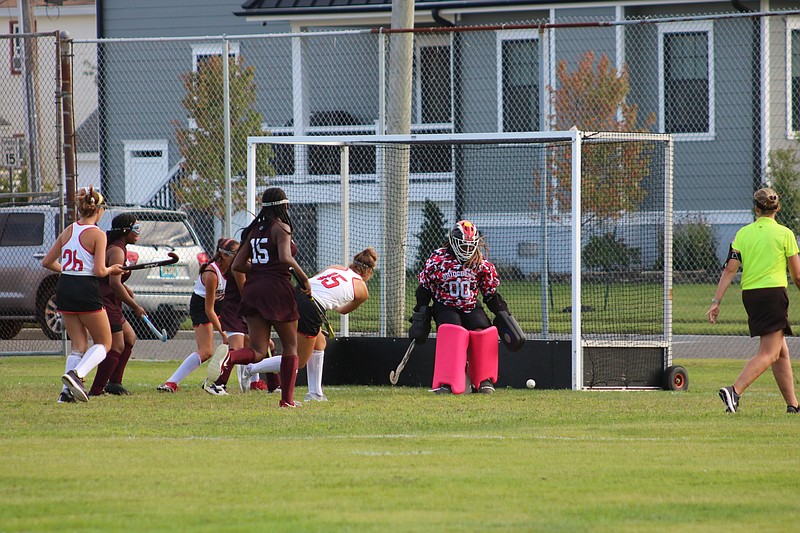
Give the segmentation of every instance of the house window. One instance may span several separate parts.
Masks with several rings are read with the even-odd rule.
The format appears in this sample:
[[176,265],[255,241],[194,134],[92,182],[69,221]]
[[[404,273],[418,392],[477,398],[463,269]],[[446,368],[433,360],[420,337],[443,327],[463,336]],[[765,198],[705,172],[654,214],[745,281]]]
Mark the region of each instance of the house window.
[[710,21],[701,21],[659,25],[659,112],[659,123],[661,132],[676,134],[676,138],[699,140],[714,138],[714,80],[713,57],[713,27]]
[[452,124],[452,118],[451,96],[452,74],[451,47],[449,37],[442,35],[417,35],[415,41],[415,55],[413,69],[414,73],[413,116],[412,122],[416,124]]
[[[224,47],[224,43],[205,43],[192,46],[192,52],[193,56],[192,67],[194,72],[199,71],[204,63],[208,61],[209,58],[222,55]],[[229,58],[238,58],[239,54],[239,43],[231,42],[229,44]]]
[[498,84],[498,132],[523,132],[540,130],[540,112],[539,103],[540,97],[538,40],[528,32],[512,31],[498,32],[497,46]]
[[[22,39],[18,37],[15,37],[9,40],[10,46],[10,74],[17,75],[21,74],[23,66],[22,43]],[[21,29],[17,21],[13,20],[9,22],[9,34],[13,35],[21,33]]]
[[794,17],[787,20],[787,104],[788,138],[796,137],[800,131],[800,18]]

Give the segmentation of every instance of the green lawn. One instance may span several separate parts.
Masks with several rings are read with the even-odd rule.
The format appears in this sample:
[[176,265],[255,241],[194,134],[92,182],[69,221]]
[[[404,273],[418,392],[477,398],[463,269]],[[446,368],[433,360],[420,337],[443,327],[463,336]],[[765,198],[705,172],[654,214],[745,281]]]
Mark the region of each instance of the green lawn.
[[643,531],[648,530],[791,531],[800,521],[797,493],[800,456],[794,450],[800,434],[800,417],[788,415],[770,374],[764,375],[746,392],[737,415],[725,414],[715,390],[733,380],[744,362],[725,360],[676,360],[688,369],[691,382],[688,392],[589,392],[501,389],[493,396],[438,397],[423,389],[376,387],[327,388],[330,401],[287,411],[277,408],[278,397],[255,394],[213,397],[198,389],[199,371],[177,395],[156,393],[155,386],[173,363],[131,362],[125,379],[134,396],[93,398],[88,404],[55,404],[64,359],[37,357],[0,358],[0,531],[182,531],[186,530],[269,531]]

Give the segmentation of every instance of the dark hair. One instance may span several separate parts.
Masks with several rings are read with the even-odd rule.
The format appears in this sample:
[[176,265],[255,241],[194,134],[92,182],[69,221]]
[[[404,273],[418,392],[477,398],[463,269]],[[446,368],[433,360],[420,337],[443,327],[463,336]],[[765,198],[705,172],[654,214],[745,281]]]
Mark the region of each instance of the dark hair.
[[265,225],[273,220],[278,220],[288,225],[290,235],[292,232],[292,224],[288,212],[288,200],[285,192],[281,189],[277,187],[272,187],[266,189],[262,195],[262,207],[255,219],[242,231],[242,240],[246,241],[250,232],[255,226]]
[[90,185],[86,188],[81,188],[78,192],[76,198],[76,208],[81,218],[87,218],[93,216],[99,207],[105,206],[105,201],[102,194]]
[[224,255],[235,255],[234,248],[238,248],[240,243],[232,238],[222,238],[217,241],[215,253],[208,263],[201,264],[200,273],[202,274],[210,264],[217,261]]
[[354,256],[353,262],[348,267],[363,277],[369,271],[374,269],[377,263],[378,255],[376,251],[372,247],[368,247]]
[[111,228],[106,233],[108,242],[110,243],[129,234],[137,220],[134,214],[130,213],[121,213],[113,218]]

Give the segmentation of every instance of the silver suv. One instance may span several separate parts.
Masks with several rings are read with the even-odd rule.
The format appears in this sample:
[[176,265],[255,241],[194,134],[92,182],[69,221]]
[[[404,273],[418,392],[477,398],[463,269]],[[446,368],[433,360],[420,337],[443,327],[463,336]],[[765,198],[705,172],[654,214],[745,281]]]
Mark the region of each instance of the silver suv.
[[[52,339],[60,338],[60,322],[56,311],[55,288],[58,275],[41,267],[40,262],[58,235],[59,208],[48,205],[16,205],[0,208],[0,339],[10,339],[17,335],[25,322],[37,322],[46,336]],[[188,306],[194,283],[198,275],[200,262],[208,261],[208,257],[184,212],[140,207],[118,207],[110,206],[98,225],[105,231],[109,228],[114,217],[123,212],[133,213],[142,227],[141,237],[136,245],[128,245],[128,263],[147,262],[166,258],[167,252],[175,252],[180,258],[176,264],[158,268],[134,271],[126,283],[134,292],[136,300],[145,310],[159,329],[165,328],[169,337],[173,337],[188,314]],[[128,318],[141,338],[151,338],[151,333],[128,313]]]

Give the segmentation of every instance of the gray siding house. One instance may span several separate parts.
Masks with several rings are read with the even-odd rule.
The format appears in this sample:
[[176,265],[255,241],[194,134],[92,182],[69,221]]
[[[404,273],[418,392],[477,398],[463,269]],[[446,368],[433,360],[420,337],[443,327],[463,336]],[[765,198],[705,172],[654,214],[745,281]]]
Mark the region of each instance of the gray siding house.
[[[574,68],[588,49],[629,72],[630,90],[626,100],[638,105],[640,118],[654,117],[650,131],[675,134],[674,201],[677,222],[698,217],[716,227],[721,256],[736,228],[748,221],[751,192],[766,177],[769,155],[776,149],[796,149],[800,110],[800,15],[795,13],[796,1],[606,1],[580,2],[513,0],[431,0],[415,2],[415,28],[494,26],[491,32],[432,32],[415,34],[412,133],[473,133],[515,131],[546,131],[551,125],[550,88],[557,86],[556,69],[561,61]],[[369,134],[381,131],[378,42],[372,35],[325,35],[326,30],[359,30],[390,26],[391,0],[290,0],[125,2],[121,0],[97,1],[99,38],[231,36],[231,55],[240,54],[259,69],[257,105],[263,117],[263,130],[272,135],[307,134]],[[104,42],[99,53],[101,160],[104,184],[114,198],[124,196],[128,202],[147,203],[158,199],[178,170],[181,159],[174,137],[174,124],[189,122],[180,101],[185,92],[179,77],[208,55],[222,54],[220,41],[176,41]],[[486,181],[484,172],[465,173],[469,192],[456,200],[452,166],[416,165],[412,154],[411,237],[420,229],[422,203],[427,197],[439,203],[449,221],[458,216],[471,216],[485,232],[499,234],[511,215],[524,213],[532,202],[522,176],[499,184]],[[335,182],[316,179],[331,172],[325,165],[311,163],[312,171],[297,179],[298,169],[278,166],[275,181],[309,205],[308,219],[315,227],[314,238],[321,243],[338,219],[337,199],[330,195]],[[373,224],[380,212],[374,185],[375,164],[367,151],[360,166],[351,172],[358,209],[353,212],[353,225]],[[507,237],[498,251],[502,261],[530,272],[536,268],[521,237]],[[291,32],[320,33],[299,47],[289,39],[258,40],[246,36]],[[498,189],[508,202],[495,214],[485,208],[485,197]],[[318,249],[316,260],[321,265],[336,257]],[[137,169],[146,169],[148,186],[136,182]],[[156,64],[139,60],[143,57],[158,57]],[[763,9],[771,16],[747,16]]]

